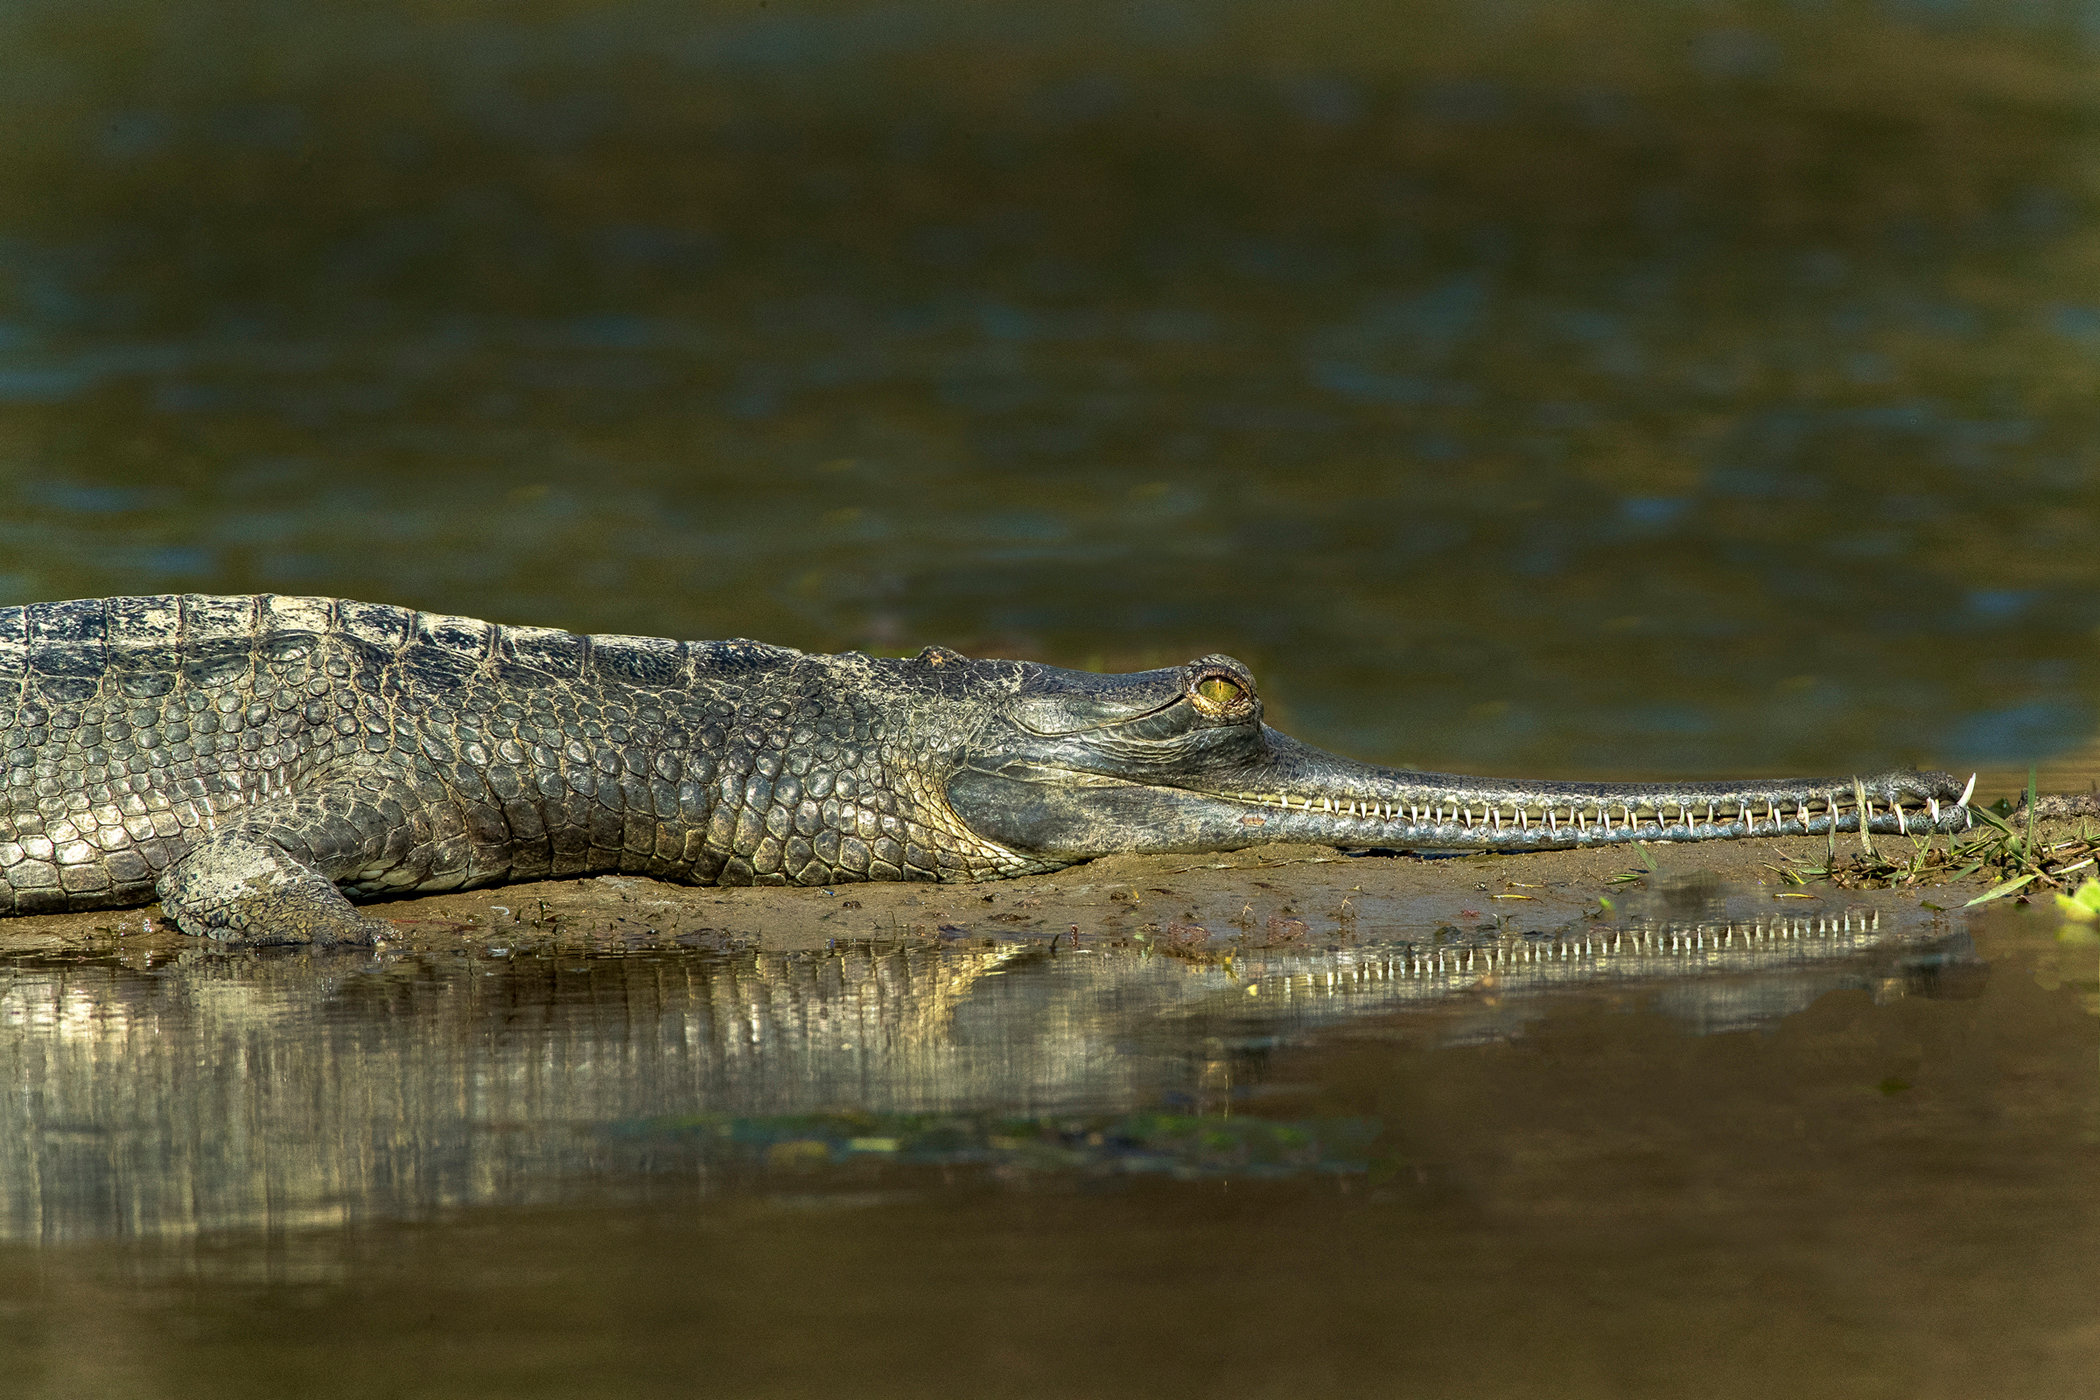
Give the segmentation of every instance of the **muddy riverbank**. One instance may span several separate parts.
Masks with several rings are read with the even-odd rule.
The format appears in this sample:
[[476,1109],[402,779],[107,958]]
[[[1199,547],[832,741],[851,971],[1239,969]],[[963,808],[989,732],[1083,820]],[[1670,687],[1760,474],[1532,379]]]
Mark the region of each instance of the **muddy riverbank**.
[[[398,926],[405,948],[458,942],[501,948],[574,942],[607,949],[668,944],[788,952],[852,943],[968,944],[1019,940],[1138,947],[1192,959],[1217,959],[1242,949],[1323,948],[1366,938],[1551,931],[1589,917],[1696,918],[1713,914],[1724,894],[1739,917],[1768,904],[1771,914],[1797,917],[1850,908],[1958,907],[1990,884],[1981,873],[1948,885],[1945,867],[1891,888],[1818,878],[1832,849],[1824,838],[1791,838],[1455,857],[1346,853],[1320,846],[1278,845],[1200,856],[1117,856],[1038,876],[985,884],[845,884],[820,888],[693,888],[630,875],[533,882],[366,905]],[[20,918],[0,922],[0,954],[115,949],[151,960],[196,943],[169,932],[156,906],[138,910]],[[2037,831],[2042,841],[2073,837],[2076,823],[2044,823]],[[1877,849],[1901,861],[1917,845],[1881,836]],[[1857,836],[1838,840],[1840,866],[1860,852]]]

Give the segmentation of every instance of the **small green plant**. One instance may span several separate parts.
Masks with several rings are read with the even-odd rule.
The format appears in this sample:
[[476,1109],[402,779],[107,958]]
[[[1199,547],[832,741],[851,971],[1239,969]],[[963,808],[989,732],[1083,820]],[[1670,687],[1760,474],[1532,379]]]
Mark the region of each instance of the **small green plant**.
[[2031,771],[2024,802],[1971,806],[1976,827],[1964,836],[1912,838],[1908,853],[1895,852],[1886,838],[1880,845],[1839,856],[1834,847],[1821,867],[1795,857],[1782,857],[1783,864],[1768,865],[1792,886],[1825,880],[1846,888],[1872,888],[1959,883],[1981,875],[1991,884],[1964,908],[2046,890],[2069,894],[2073,876],[2100,863],[2100,833],[2081,820],[2076,836],[2045,841],[2036,829],[2037,799],[2035,774]]
[[2058,892],[2055,896],[2055,902],[2060,912],[2068,918],[2084,923],[2090,923],[2100,918],[2100,879],[2088,877],[2071,893]]

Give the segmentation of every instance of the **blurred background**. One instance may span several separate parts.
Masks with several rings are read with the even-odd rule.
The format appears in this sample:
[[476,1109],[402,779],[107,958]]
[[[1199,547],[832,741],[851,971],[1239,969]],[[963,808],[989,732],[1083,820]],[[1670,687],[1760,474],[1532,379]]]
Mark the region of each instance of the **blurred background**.
[[1025,0],[575,0],[15,0],[0,9],[0,602],[157,591],[322,592],[569,628],[912,652],[924,643],[1118,669],[1228,650],[1256,665],[1275,720],[1308,740],[1372,759],[1518,776],[1842,771],[1908,762],[2076,776],[2100,695],[2100,217],[2094,198],[2100,5],[2088,0]]

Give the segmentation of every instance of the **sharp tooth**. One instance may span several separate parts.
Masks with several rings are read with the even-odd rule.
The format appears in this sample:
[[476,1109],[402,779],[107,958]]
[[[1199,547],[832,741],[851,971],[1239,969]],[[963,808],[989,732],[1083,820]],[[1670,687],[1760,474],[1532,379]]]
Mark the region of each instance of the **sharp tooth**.
[[1557,832],[1558,828],[1555,810],[1549,807],[1545,811],[1545,820],[1550,830]]
[[1938,801],[1936,797],[1928,797],[1927,804],[1932,823],[1936,828],[1940,819],[1940,810]]
[[1502,828],[1502,817],[1501,806],[1498,801],[1490,810],[1493,828],[1496,832],[1500,832]]
[[1971,777],[1966,785],[1958,802],[1958,806],[1968,807],[1977,782],[1977,775],[1973,772]]

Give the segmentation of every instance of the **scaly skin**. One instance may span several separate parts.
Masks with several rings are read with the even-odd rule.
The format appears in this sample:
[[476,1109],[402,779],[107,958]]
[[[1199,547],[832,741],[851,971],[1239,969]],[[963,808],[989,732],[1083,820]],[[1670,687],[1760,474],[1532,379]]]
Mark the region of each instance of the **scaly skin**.
[[988,879],[1043,871],[1112,851],[1216,851],[1281,839],[1366,848],[1527,850],[1636,839],[1679,840],[1859,829],[1917,833],[1966,827],[1965,794],[1944,774],[1892,774],[1861,781],[1652,785],[1522,784],[1375,768],[1320,753],[1266,727],[1246,668],[1222,656],[1160,671],[1110,677],[929,649],[914,660],[812,655],[745,641],[696,643],[576,635],[331,599],[191,596],[84,600],[0,610],[0,914],[161,903],[184,932],[241,942],[371,942],[388,931],[346,899],[617,871],[704,884],[823,884],[872,879]]

